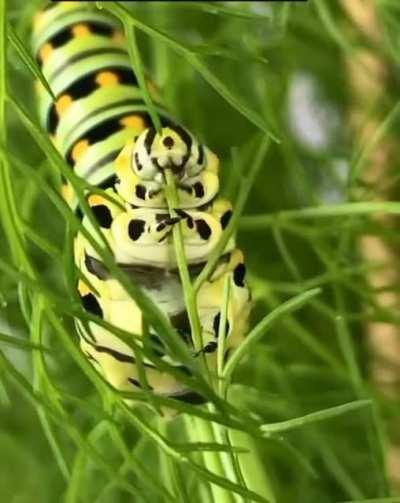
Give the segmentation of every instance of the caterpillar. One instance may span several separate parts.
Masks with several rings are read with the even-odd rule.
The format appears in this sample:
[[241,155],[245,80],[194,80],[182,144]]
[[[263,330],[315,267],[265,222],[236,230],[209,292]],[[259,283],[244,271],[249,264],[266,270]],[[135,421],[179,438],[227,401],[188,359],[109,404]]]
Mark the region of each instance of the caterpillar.
[[[198,275],[217,243],[232,214],[231,203],[219,197],[219,161],[216,155],[185,128],[173,120],[162,105],[154,85],[148,81],[149,90],[162,124],[161,131],[154,128],[129,57],[124,36],[119,22],[106,12],[98,10],[84,2],[51,2],[34,17],[32,42],[33,52],[54,95],[54,101],[42,86],[38,85],[38,110],[41,124],[73,172],[94,186],[102,188],[111,198],[88,192],[86,198],[118,265],[159,307],[196,357],[202,353],[209,367],[215,370],[224,286],[229,283],[230,293],[227,305],[226,339],[224,347],[226,354],[240,342],[246,333],[250,306],[250,293],[245,279],[246,270],[242,253],[231,238],[209,278],[199,289],[196,302],[200,320],[203,348],[195,353],[174,249],[172,228],[181,221],[185,253],[192,281]],[[112,276],[88,240],[79,231],[74,240],[74,260],[84,279],[77,280],[77,290],[85,310],[122,329],[134,334],[146,334],[159,344],[158,356],[180,369],[184,366],[163,352],[162,336],[150,326],[146,328],[143,313],[118,281]],[[110,385],[121,391],[138,391],[141,387],[138,367],[131,347],[110,331],[93,322],[86,324],[75,320],[82,351]],[[147,384],[154,394],[196,403],[202,399],[169,373],[161,371],[149,360],[143,359]],[[173,173],[179,200],[176,218],[171,218],[167,208],[165,171]],[[84,227],[93,231],[90,221],[81,211],[72,187],[63,181],[61,194],[81,219]]]

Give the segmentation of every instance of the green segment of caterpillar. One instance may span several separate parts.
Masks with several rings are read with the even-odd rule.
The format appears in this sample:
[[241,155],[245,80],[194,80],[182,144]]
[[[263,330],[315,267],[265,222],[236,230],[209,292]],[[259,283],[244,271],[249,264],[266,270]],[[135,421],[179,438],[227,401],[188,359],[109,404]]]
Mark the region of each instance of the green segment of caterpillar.
[[[196,357],[203,354],[210,369],[215,373],[219,328],[224,301],[224,287],[229,284],[225,346],[226,356],[245,336],[250,305],[250,294],[246,283],[243,256],[232,238],[227,245],[211,276],[200,288],[196,301],[201,326],[203,347],[195,352],[175,254],[172,231],[178,221],[182,222],[184,248],[191,278],[196,278],[216,245],[232,213],[231,204],[219,197],[218,158],[188,131],[173,121],[162,105],[155,87],[150,81],[148,85],[163,126],[159,133],[153,128],[143,95],[131,66],[123,33],[118,22],[109,15],[82,2],[59,2],[50,4],[35,16],[33,35],[33,51],[56,98],[54,103],[44,89],[38,86],[40,120],[56,147],[74,172],[92,184],[105,189],[115,202],[97,194],[87,194],[88,202],[119,266],[159,306]],[[145,333],[157,346],[157,356],[176,368],[188,370],[168,355],[163,344],[163,334],[157,334],[151,326],[146,332],[143,313],[117,280],[113,278],[89,242],[78,232],[74,246],[75,263],[88,281],[79,281],[77,287],[84,309],[108,322],[137,336]],[[107,381],[119,391],[134,391],[142,388],[133,350],[116,335],[94,323],[84,324],[78,320],[76,324],[82,350]],[[162,371],[148,358],[143,363],[148,384],[154,393],[187,401],[202,401],[195,395],[170,373]],[[174,174],[179,200],[178,217],[171,218],[167,209],[165,173],[167,169]],[[72,188],[65,182],[62,187],[63,196],[73,209],[80,213]],[[83,216],[82,224],[96,236],[88,218]]]

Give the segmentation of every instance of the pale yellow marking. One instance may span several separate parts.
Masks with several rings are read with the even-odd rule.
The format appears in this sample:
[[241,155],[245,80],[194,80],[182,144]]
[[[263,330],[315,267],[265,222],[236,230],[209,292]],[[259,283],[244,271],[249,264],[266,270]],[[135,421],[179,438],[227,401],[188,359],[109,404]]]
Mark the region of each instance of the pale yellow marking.
[[118,80],[118,75],[112,72],[107,71],[105,72],[100,72],[96,77],[96,83],[102,87],[106,86],[117,85],[119,81]]
[[52,53],[54,49],[50,43],[45,43],[41,48],[39,52],[39,55],[42,62],[45,62],[49,57]]
[[88,140],[83,139],[85,140],[81,140],[77,143],[74,146],[71,153],[71,156],[74,162],[77,162],[82,155],[86,152],[89,147],[89,143]]
[[57,100],[55,105],[57,113],[59,117],[67,110],[72,103],[73,101],[70,95],[63,95]]
[[91,293],[91,291],[85,282],[81,280],[79,280],[78,285],[78,290],[82,297],[83,296],[84,296],[90,293]]
[[121,125],[127,128],[132,128],[141,130],[141,131],[145,129],[145,124],[144,120],[141,116],[137,115],[131,115],[120,119],[120,121],[119,121]]
[[78,38],[87,36],[91,34],[91,32],[88,26],[88,25],[81,23],[79,24],[77,24],[72,27],[72,33],[74,37]]
[[207,171],[216,174],[218,173],[219,165],[219,159],[213,152],[209,151],[208,150],[207,157]]
[[120,177],[124,178],[126,176],[133,174],[133,172],[130,166],[132,155],[133,145],[133,141],[129,141],[122,150],[118,156],[115,161],[116,170],[120,176]]
[[74,194],[74,192],[72,186],[68,183],[64,184],[63,184],[61,188],[61,194],[64,200],[68,203],[69,203],[72,201]]
[[93,194],[89,196],[88,201],[88,202],[91,207],[103,204],[104,204],[108,201],[105,198],[97,194]]

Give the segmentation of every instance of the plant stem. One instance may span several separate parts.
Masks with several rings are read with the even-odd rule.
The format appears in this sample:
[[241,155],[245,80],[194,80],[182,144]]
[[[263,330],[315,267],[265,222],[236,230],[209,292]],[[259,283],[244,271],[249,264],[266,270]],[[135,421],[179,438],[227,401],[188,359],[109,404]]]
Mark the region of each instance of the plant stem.
[[276,503],[277,501],[274,495],[270,480],[265,466],[259,456],[257,447],[254,440],[246,433],[236,430],[229,429],[228,434],[232,444],[248,449],[248,453],[241,454],[237,456],[239,467],[246,485],[249,489],[263,496],[271,503]]
[[[201,327],[196,304],[196,293],[192,285],[186,259],[181,221],[173,227],[173,234],[176,259],[182,284],[184,298],[190,322],[193,345],[196,352],[200,350],[203,346]],[[176,217],[175,208],[179,208],[179,201],[176,189],[174,177],[171,171],[168,168],[165,172],[167,184],[166,196],[168,207],[171,217]]]
[[[194,428],[187,428],[188,436],[196,436],[194,440],[202,442],[217,442],[212,426],[210,423],[199,418],[193,417],[192,418]],[[228,478],[226,467],[222,461],[219,452],[208,451],[203,453],[203,460],[205,466],[216,474],[223,477]],[[214,503],[238,503],[235,495],[225,489],[211,483],[210,488]],[[194,431],[194,435],[191,432]]]

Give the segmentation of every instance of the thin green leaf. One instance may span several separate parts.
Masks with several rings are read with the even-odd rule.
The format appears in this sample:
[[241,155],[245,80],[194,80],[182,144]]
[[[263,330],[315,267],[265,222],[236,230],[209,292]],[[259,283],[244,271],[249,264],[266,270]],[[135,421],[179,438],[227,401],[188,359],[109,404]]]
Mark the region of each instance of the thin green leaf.
[[224,230],[217,244],[210,254],[206,264],[196,279],[194,287],[197,292],[202,284],[209,277],[223,252],[231,237],[237,229],[237,224],[242,213],[257,175],[262,167],[266,154],[270,145],[270,141],[268,137],[264,137],[261,141],[256,153],[254,161],[252,161],[251,166],[246,176],[241,185],[241,189],[237,198],[233,213],[227,226]]
[[347,203],[335,205],[326,205],[289,210],[285,210],[269,214],[243,216],[240,221],[240,229],[245,231],[261,229],[292,220],[321,218],[360,215],[364,216],[382,214],[391,214],[396,215],[400,214],[400,203],[393,201],[388,201],[384,202],[361,202]]
[[223,376],[227,384],[230,380],[232,375],[238,364],[245,354],[249,352],[252,345],[256,343],[276,321],[288,314],[302,307],[314,297],[321,293],[321,289],[318,288],[304,292],[282,304],[266,316],[255,326],[229,359],[224,369]]
[[31,341],[23,339],[19,337],[12,336],[0,333],[0,343],[9,346],[19,349],[46,352],[50,352],[50,350],[44,346],[40,344],[32,343]]
[[177,451],[183,453],[200,452],[204,451],[221,452],[248,453],[248,449],[241,447],[230,445],[226,445],[215,442],[198,442],[182,443],[178,443],[170,442],[170,445]]
[[238,95],[234,95],[230,89],[210,70],[198,56],[183,45],[170,37],[170,36],[136,18],[131,12],[118,2],[98,2],[101,7],[111,12],[117,17],[121,19],[123,23],[131,23],[140,30],[146,33],[152,37],[164,43],[177,53],[184,57],[189,64],[198,71],[203,78],[234,108],[240,112],[240,113],[277,143],[278,139],[268,126],[264,118],[246,105]]
[[327,409],[308,414],[304,416],[285,421],[279,422],[280,423],[265,424],[260,427],[264,434],[268,436],[273,434],[285,432],[293,429],[309,425],[309,424],[330,419],[355,410],[369,406],[371,406],[371,400],[358,400]]
[[34,78],[38,79],[43,86],[49,94],[54,101],[56,99],[46,79],[31,54],[26,48],[24,44],[18,36],[11,24],[7,24],[7,35],[9,40],[23,62]]

